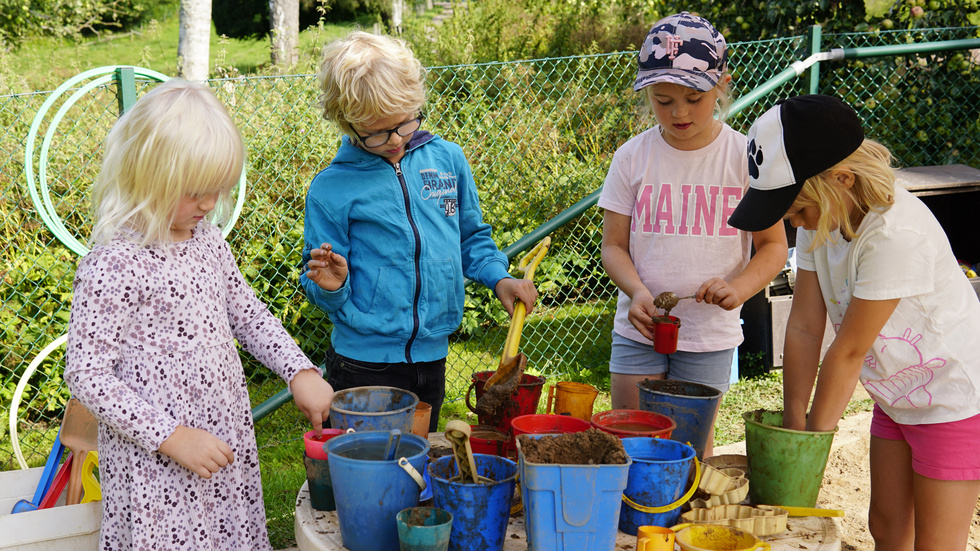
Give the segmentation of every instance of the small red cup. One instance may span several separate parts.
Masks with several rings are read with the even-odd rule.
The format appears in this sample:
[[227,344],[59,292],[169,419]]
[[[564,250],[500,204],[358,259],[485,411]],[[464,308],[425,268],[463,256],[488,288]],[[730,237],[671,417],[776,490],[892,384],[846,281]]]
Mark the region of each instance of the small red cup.
[[680,320],[674,316],[668,316],[666,320],[662,317],[654,318],[654,350],[661,354],[668,354],[675,353],[677,349]]
[[322,429],[320,438],[316,438],[315,431],[310,431],[304,434],[304,442],[306,455],[313,459],[324,460],[328,460],[328,455],[324,448],[324,444],[330,439],[344,433],[343,429],[331,429]]

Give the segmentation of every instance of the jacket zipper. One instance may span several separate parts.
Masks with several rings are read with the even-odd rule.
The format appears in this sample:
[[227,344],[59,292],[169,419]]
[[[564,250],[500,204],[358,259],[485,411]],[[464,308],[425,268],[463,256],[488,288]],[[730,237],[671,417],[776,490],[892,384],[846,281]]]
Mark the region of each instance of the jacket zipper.
[[410,197],[408,187],[400,167],[400,163],[393,163],[394,170],[402,189],[406,212],[407,220],[412,229],[415,241],[414,259],[415,277],[415,288],[412,311],[413,327],[411,336],[407,342],[405,350],[406,361],[412,364],[411,349],[414,341],[417,337],[420,326],[419,313],[418,313],[421,290],[421,270],[420,266],[421,250],[421,241],[419,231],[412,215]]

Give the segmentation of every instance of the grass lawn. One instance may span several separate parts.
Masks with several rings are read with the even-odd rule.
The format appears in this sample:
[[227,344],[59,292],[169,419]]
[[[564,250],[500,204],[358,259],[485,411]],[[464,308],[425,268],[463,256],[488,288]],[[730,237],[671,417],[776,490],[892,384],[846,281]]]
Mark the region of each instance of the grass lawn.
[[[170,10],[163,9],[160,17],[131,32],[81,40],[50,38],[36,38],[12,53],[0,52],[7,69],[20,77],[26,90],[15,89],[14,92],[52,90],[65,81],[89,69],[113,65],[130,65],[153,70],[168,75],[176,75],[179,17],[175,7]],[[210,61],[212,65],[212,78],[269,72],[271,44],[269,40],[246,40],[230,39],[219,36],[212,25],[210,48]],[[358,21],[345,24],[325,24],[321,27],[306,29],[299,36],[299,63],[295,69],[297,73],[313,72],[320,47],[330,40],[342,36],[357,26]]]

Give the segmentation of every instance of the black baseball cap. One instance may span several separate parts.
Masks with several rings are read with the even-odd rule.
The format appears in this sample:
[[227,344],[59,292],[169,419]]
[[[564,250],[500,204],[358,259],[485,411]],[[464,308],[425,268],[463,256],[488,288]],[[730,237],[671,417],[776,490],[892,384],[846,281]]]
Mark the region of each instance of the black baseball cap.
[[748,132],[747,139],[748,166],[750,179],[749,188],[727,222],[732,226],[745,231],[760,231],[772,226],[786,214],[798,195],[806,180],[841,162],[858,149],[865,139],[861,122],[854,109],[834,96],[813,94],[797,96],[781,100],[757,119]]

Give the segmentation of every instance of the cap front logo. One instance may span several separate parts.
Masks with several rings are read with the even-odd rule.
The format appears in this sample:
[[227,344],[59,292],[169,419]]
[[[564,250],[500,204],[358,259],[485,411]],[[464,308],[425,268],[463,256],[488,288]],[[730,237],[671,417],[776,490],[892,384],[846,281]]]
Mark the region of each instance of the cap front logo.
[[783,129],[778,107],[765,112],[752,126],[747,134],[748,171],[750,176],[750,186],[760,190],[778,189],[792,185],[796,182],[791,164],[786,154],[784,143]]
[[748,142],[748,169],[750,177],[754,179],[758,179],[760,175],[759,167],[763,164],[764,158],[762,147],[757,145],[754,138]]
[[666,37],[665,50],[668,56],[668,58],[672,60],[675,59],[679,51],[679,47],[683,44],[684,40],[681,37],[671,34]]

